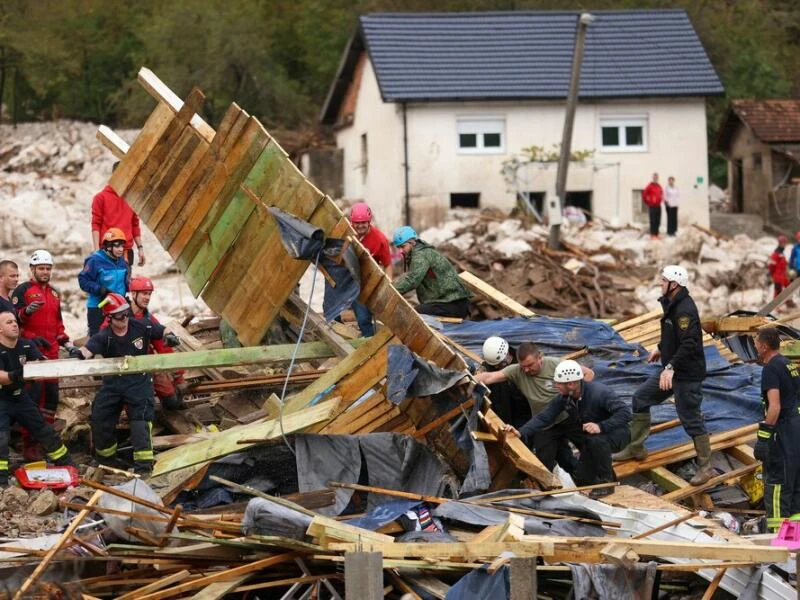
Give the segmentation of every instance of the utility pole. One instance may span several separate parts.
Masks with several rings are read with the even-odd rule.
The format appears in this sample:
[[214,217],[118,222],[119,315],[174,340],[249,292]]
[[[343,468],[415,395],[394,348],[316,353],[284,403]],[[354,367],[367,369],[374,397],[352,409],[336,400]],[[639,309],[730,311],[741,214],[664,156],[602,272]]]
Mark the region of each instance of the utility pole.
[[571,152],[571,145],[575,112],[577,104],[580,80],[580,74],[586,33],[588,26],[595,18],[589,13],[581,13],[579,20],[573,57],[571,74],[565,119],[560,150],[560,154],[556,179],[556,196],[548,201],[548,212],[550,223],[549,248],[554,249],[560,249],[560,231],[562,202],[565,198],[567,176]]

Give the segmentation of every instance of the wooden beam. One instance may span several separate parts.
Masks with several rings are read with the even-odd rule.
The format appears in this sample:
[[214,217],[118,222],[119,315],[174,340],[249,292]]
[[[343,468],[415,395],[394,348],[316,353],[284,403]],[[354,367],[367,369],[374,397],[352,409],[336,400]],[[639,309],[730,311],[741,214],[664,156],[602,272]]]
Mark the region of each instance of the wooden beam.
[[381,544],[390,544],[394,542],[394,538],[390,536],[344,523],[322,515],[316,515],[308,527],[306,533],[310,536],[320,538],[320,545],[324,547],[328,545],[329,540],[340,540],[346,542]]
[[515,315],[526,317],[533,317],[537,315],[534,312],[495,288],[473,274],[467,271],[463,271],[459,276],[463,283],[473,291],[499,305]]
[[[24,377],[29,380],[106,375],[122,375],[192,368],[222,367],[255,364],[270,364],[288,362],[291,358],[295,348],[294,344],[277,345],[207,350],[115,358],[101,358],[85,360],[66,359],[28,362],[24,367]],[[311,342],[301,344],[297,352],[296,360],[302,361],[335,356],[326,342]],[[350,340],[353,346],[359,347],[365,344],[366,339]]]
[[771,313],[775,309],[791,298],[800,286],[800,276],[794,280],[776,296],[773,300],[768,303],[757,312],[755,316],[765,316]]
[[130,148],[130,145],[112,130],[108,127],[102,124],[98,129],[96,137],[101,144],[110,151],[115,158],[122,160]]
[[302,300],[296,292],[290,295],[284,306],[295,312],[297,316],[301,321],[308,310],[308,320],[312,325],[314,329],[328,344],[336,355],[342,357],[346,357],[354,351],[353,347],[340,335],[334,331],[321,315],[309,307],[303,299]]
[[675,502],[694,495],[730,480],[735,480],[740,478],[745,475],[754,471],[761,466],[760,463],[753,463],[712,478],[702,485],[685,488],[673,491],[663,495],[663,499]]
[[356,598],[366,600],[380,600],[384,599],[383,586],[383,574],[382,555],[378,552],[346,552],[345,557],[345,592],[347,598]]

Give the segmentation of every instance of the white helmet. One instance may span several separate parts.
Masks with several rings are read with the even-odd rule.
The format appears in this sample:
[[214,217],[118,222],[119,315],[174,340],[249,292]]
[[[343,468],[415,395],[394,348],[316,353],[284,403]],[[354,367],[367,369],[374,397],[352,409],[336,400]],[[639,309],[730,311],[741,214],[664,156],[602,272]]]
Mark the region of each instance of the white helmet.
[[504,339],[497,336],[493,336],[486,339],[483,345],[482,350],[483,357],[486,363],[492,366],[496,366],[506,359],[509,351],[509,343]]
[[51,255],[48,251],[42,250],[35,250],[28,261],[30,266],[46,265],[53,266],[54,263]]
[[583,380],[584,376],[582,368],[576,361],[567,359],[560,362],[556,367],[554,373],[554,381],[557,383],[566,383]]
[[678,265],[669,265],[664,267],[661,274],[666,280],[674,282],[683,287],[688,287],[688,273],[685,268]]

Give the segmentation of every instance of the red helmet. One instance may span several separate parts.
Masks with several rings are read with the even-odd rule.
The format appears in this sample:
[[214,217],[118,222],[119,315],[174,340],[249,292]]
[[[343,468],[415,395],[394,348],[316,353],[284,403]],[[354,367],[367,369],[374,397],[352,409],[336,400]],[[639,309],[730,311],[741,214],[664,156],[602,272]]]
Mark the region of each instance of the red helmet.
[[788,242],[788,238],[784,235],[779,235],[777,239],[778,243],[781,246],[785,246]]
[[154,291],[154,287],[151,279],[143,276],[136,276],[131,279],[129,288],[131,292]]
[[351,207],[350,214],[350,219],[351,223],[364,222],[368,222],[372,220],[372,214],[371,210],[365,202],[358,202]]
[[115,241],[119,241],[128,242],[124,233],[121,229],[114,227],[110,227],[104,234],[102,239],[103,243],[111,243]]
[[798,241],[800,241],[800,231],[797,231],[795,235],[795,239]]
[[102,308],[104,314],[109,315],[123,312],[130,309],[130,306],[124,296],[112,292],[107,295],[105,299],[98,304],[98,308]]

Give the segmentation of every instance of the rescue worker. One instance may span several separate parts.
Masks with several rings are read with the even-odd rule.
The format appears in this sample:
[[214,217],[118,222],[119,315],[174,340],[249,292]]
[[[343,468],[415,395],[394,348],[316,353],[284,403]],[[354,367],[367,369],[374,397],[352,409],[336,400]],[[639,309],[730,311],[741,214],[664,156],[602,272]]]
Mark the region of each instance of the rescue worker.
[[[29,260],[31,279],[19,285],[12,294],[12,300],[22,327],[21,336],[29,339],[38,345],[41,352],[48,359],[58,359],[60,345],[68,349],[73,346],[65,330],[62,314],[60,293],[50,283],[54,263],[51,254],[44,250],[35,250]],[[59,401],[59,379],[46,379],[35,383],[29,390],[31,397],[38,405],[44,421],[50,425],[54,424]],[[23,454],[26,460],[40,460],[40,455],[27,430],[23,434]]]
[[392,243],[403,253],[406,273],[393,283],[398,292],[403,295],[415,289],[420,303],[416,308],[418,313],[439,316],[466,318],[470,312],[469,299],[472,295],[459,278],[455,269],[448,259],[431,246],[419,238],[415,230],[409,226],[402,226],[395,230]]
[[785,287],[789,286],[788,267],[788,263],[785,257],[784,250],[788,240],[785,235],[779,235],[777,239],[778,245],[769,258],[767,266],[774,288],[774,297],[781,293]]
[[761,380],[762,401],[765,409],[764,421],[760,423],[753,455],[763,463],[764,498],[767,526],[770,530],[777,530],[785,519],[800,511],[800,415],[798,411],[798,393],[800,389],[800,372],[796,365],[780,354],[780,339],[778,329],[770,327],[759,330],[754,342],[760,361],[763,365]]
[[[576,484],[580,486],[611,482],[616,480],[612,465],[612,452],[622,449],[629,441],[629,425],[631,418],[631,410],[625,401],[617,397],[609,387],[597,382],[585,381],[582,366],[573,360],[562,360],[555,369],[553,379],[559,395],[549,403],[546,408],[520,429],[507,428],[511,434],[528,440],[534,434],[539,438],[547,438],[546,443],[553,445],[568,440],[578,448],[579,454],[578,464],[573,475]],[[591,496],[596,497],[611,493],[610,487],[592,490]],[[557,418],[565,411],[568,417],[557,423]]]
[[692,438],[697,455],[697,472],[689,483],[700,486],[716,474],[711,465],[711,445],[701,409],[703,380],[706,374],[706,363],[702,340],[702,332],[698,310],[688,291],[688,274],[685,268],[677,265],[668,265],[662,270],[660,280],[662,295],[659,299],[663,309],[659,344],[650,354],[648,362],[652,363],[660,359],[662,369],[648,378],[634,393],[632,402],[633,414],[630,444],[622,451],[614,455],[614,460],[644,460],[648,455],[643,443],[649,435],[651,422],[650,407],[659,404],[674,394],[677,414],[687,434]]
[[790,254],[790,258],[788,263],[789,273],[789,278],[792,279],[796,278],[800,272],[800,231],[795,232],[795,243]]
[[[392,262],[389,242],[386,236],[372,222],[373,218],[372,211],[366,203],[358,202],[351,207],[349,218],[352,226],[360,242],[370,253],[375,260],[384,270],[391,281],[392,277]],[[362,337],[372,337],[375,333],[374,321],[371,311],[363,304],[357,301],[352,304],[352,306]]]
[[87,323],[90,337],[97,333],[105,317],[103,312],[98,305],[111,292],[124,296],[128,290],[130,275],[130,267],[124,258],[126,238],[124,233],[120,229],[112,227],[105,232],[102,239],[102,248],[92,253],[85,261],[83,269],[78,276],[79,285],[82,290],[88,293],[87,306]]
[[[530,342],[523,342],[517,350],[518,363],[509,365],[499,371],[479,373],[474,379],[488,386],[507,381],[511,382],[521,392],[528,402],[531,414],[534,418],[545,409],[557,394],[557,390],[554,384],[554,373],[561,359],[544,355],[536,345]],[[557,462],[565,471],[572,473],[575,466],[574,458],[567,442],[553,445],[550,438],[542,436],[531,436],[531,445],[539,459],[551,471]],[[593,380],[594,372],[587,367],[580,366],[587,382]],[[556,415],[555,423],[566,419],[568,414]],[[506,424],[505,431],[516,429],[512,424]]]
[[[183,389],[185,385],[183,377],[184,372],[182,370],[171,373],[161,371],[153,374],[154,390],[155,394],[160,400],[163,408],[170,410],[176,410],[183,407]],[[155,325],[159,325],[159,321],[148,309],[154,287],[152,280],[142,276],[132,277],[130,284],[131,306],[132,318],[147,321]],[[152,339],[150,345],[148,353],[166,354],[174,352],[173,348],[167,345],[163,339]]]
[[[532,417],[530,406],[526,398],[515,384],[507,379],[487,386],[491,394],[492,409],[504,422],[518,428],[525,424]],[[510,346],[506,340],[498,336],[493,336],[486,339],[482,347],[483,362],[482,367],[484,372],[498,372],[515,362]]]
[[24,390],[23,367],[28,360],[43,360],[43,356],[31,341],[20,338],[20,331],[14,312],[3,310],[0,314],[0,486],[8,486],[10,429],[12,422],[16,422],[29,431],[34,438],[44,447],[47,460],[57,465],[74,465],[67,449],[54,429],[44,421],[34,402]]
[[[153,454],[151,435],[154,407],[152,376],[147,372],[125,375],[104,375],[102,386],[96,395],[92,404],[91,425],[94,449],[100,463],[115,466],[119,464],[116,458],[117,449],[116,426],[123,406],[128,414],[135,472],[146,476],[152,472]],[[124,297],[115,293],[111,293],[98,305],[110,319],[110,326],[91,337],[83,347],[74,349],[71,355],[82,360],[101,353],[105,358],[147,355],[151,341],[163,339],[166,345],[171,347],[178,346],[179,340],[173,333],[167,333],[162,325],[130,318],[130,306]]]
[[11,295],[18,285],[19,275],[18,265],[14,262],[10,260],[0,260],[0,311],[9,311],[17,315],[16,310],[11,300]]

